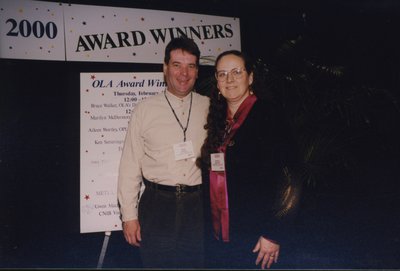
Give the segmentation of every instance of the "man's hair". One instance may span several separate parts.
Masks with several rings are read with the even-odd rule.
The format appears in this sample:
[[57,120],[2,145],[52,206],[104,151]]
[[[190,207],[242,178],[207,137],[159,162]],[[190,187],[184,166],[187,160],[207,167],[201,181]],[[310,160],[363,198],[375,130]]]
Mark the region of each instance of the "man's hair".
[[173,38],[167,45],[165,49],[164,63],[168,65],[170,58],[170,52],[177,49],[180,49],[193,55],[196,56],[196,64],[198,67],[199,63],[200,55],[200,51],[197,45],[193,40],[186,37],[187,36],[182,36],[177,38]]

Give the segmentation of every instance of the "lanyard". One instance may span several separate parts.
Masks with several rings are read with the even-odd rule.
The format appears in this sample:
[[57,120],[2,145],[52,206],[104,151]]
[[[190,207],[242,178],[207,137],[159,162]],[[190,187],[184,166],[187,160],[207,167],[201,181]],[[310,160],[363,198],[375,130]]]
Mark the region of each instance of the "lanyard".
[[173,108],[170,102],[167,97],[166,92],[167,91],[164,91],[164,95],[175,117],[183,132],[184,136],[184,143],[186,140],[186,132],[188,128],[191,113],[192,105],[192,101],[193,95],[191,91],[191,96],[190,103],[189,112],[186,124],[186,127],[183,127],[183,126],[176,114],[176,113]]

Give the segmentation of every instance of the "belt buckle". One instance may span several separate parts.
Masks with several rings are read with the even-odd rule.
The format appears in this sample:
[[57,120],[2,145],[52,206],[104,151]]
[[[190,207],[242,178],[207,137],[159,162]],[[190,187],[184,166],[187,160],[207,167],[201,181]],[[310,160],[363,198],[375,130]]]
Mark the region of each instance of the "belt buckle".
[[176,192],[174,192],[178,195],[182,195],[180,194],[185,193],[184,188],[185,185],[181,184],[176,184]]

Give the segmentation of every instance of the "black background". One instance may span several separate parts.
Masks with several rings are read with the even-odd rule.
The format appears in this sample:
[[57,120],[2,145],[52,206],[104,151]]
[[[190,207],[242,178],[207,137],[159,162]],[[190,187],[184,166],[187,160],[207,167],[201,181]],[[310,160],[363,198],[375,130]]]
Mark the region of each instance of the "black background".
[[[162,65],[127,63],[73,62],[0,59],[0,124],[0,268],[92,268],[96,267],[105,233],[79,234],[80,107],[79,76],[81,72],[110,72],[161,71]],[[71,1],[71,3],[178,11],[235,17],[239,17],[241,21],[242,49],[268,63],[279,64],[277,52],[283,42],[295,39],[300,35],[307,37],[309,50],[317,53],[319,60],[328,65],[342,65],[355,83],[388,90],[395,100],[399,98],[400,62],[399,26],[400,4],[396,1],[257,1],[253,0],[155,1]],[[387,103],[374,109],[379,113],[374,120],[378,124],[369,137],[358,143],[351,151],[355,151],[359,170],[357,181],[348,182],[340,173],[332,178],[344,178],[332,185],[308,190],[299,227],[303,235],[297,236],[298,246],[286,259],[295,268],[400,268],[399,180],[398,173],[399,145],[398,111],[385,112]],[[124,242],[121,232],[113,232],[103,267],[116,268],[140,268],[138,251]],[[210,67],[201,67],[199,83],[213,72]],[[381,148],[377,141],[386,141],[390,147]]]

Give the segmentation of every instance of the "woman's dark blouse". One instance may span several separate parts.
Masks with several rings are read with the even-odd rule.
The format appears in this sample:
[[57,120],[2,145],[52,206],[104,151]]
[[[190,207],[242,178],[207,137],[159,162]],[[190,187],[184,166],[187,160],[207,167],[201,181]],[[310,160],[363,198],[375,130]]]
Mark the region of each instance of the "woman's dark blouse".
[[[254,239],[254,245],[258,237],[262,235],[281,244],[289,233],[292,219],[300,193],[300,184],[295,172],[297,161],[297,148],[282,112],[273,104],[258,100],[254,105],[242,126],[238,129],[226,151],[226,167],[230,221],[230,234],[231,240],[237,239]],[[291,177],[284,173],[285,166],[290,171]],[[285,202],[285,191],[288,192],[289,184],[291,189]]]

